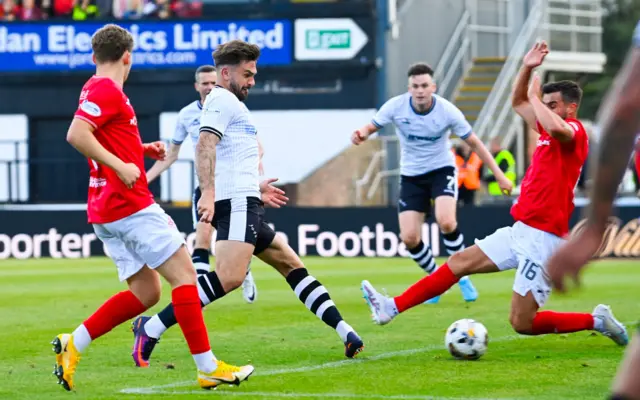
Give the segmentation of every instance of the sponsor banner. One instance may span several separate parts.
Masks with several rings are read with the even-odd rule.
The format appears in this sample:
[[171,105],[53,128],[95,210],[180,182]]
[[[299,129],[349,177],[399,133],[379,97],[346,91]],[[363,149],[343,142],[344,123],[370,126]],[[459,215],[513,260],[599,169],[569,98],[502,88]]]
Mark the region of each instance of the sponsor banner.
[[[135,68],[175,68],[192,67],[212,63],[211,51],[219,44],[235,39],[241,39],[258,45],[261,49],[260,65],[282,65],[291,63],[292,42],[291,23],[287,20],[241,20],[239,21],[181,21],[117,23],[132,33],[135,43],[133,61]],[[0,71],[50,71],[89,70],[94,68],[91,53],[91,35],[105,24],[101,23],[77,23],[13,23],[0,25]]]
[[[285,238],[295,251],[302,256],[383,257],[409,256],[399,237],[396,208],[285,208],[267,210],[267,218],[272,227]],[[14,258],[23,259],[47,257],[60,258],[78,258],[106,255],[102,244],[96,237],[91,226],[86,224],[86,212],[78,210],[50,211],[17,210],[0,210],[0,259]],[[612,219],[597,257],[640,258],[640,207],[625,207],[619,209],[619,216]],[[476,238],[482,238],[500,228],[513,224],[506,205],[489,207],[465,208],[458,210],[460,230],[464,233],[466,246],[471,246]],[[192,221],[191,210],[186,208],[168,208],[167,210],[186,239],[189,250],[193,248],[196,236],[192,231]],[[431,244],[435,256],[446,256],[440,233],[436,223],[428,222],[423,225],[422,232],[424,243]],[[578,220],[581,211],[578,207],[571,234],[582,228],[583,222]]]
[[328,18],[326,19],[297,19],[295,22],[295,56],[296,60],[348,60],[354,58],[368,42],[368,37],[364,31],[350,18]]

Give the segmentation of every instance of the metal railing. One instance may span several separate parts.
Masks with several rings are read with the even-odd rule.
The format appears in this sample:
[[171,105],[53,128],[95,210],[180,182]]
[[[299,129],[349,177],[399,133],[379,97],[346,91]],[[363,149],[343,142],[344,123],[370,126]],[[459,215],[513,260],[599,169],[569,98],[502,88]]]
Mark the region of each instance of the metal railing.
[[503,128],[507,117],[512,117],[511,102],[510,98],[512,81],[518,70],[521,60],[525,54],[530,44],[539,32],[544,14],[543,9],[545,0],[537,0],[531,9],[526,21],[517,37],[504,65],[497,78],[496,82],[479,114],[474,127],[474,131],[482,140],[486,141],[491,139],[499,133],[499,130]]
[[449,87],[454,77],[460,78],[466,69],[470,61],[471,41],[467,32],[471,16],[469,11],[465,9],[434,71],[434,77],[438,85],[438,94],[450,100],[453,96],[453,91]]

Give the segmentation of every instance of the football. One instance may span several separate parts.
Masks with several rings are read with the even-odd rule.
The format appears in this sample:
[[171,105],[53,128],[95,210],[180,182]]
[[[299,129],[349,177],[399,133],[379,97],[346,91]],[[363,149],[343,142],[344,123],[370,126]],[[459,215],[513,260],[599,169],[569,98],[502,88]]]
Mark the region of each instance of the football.
[[472,319],[461,319],[450,325],[446,332],[445,339],[445,345],[450,354],[457,359],[472,360],[477,360],[485,354],[488,344],[488,332],[485,326],[481,323]]

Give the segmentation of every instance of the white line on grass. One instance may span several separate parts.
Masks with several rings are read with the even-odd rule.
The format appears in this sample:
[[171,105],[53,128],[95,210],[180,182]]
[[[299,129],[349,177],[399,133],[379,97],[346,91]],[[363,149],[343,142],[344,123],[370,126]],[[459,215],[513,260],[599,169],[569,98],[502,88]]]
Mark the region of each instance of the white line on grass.
[[[293,368],[288,368],[268,370],[261,372],[257,371],[253,376],[268,376],[307,372],[324,369],[340,367],[344,365],[373,361],[428,352],[437,350],[439,351],[443,350],[443,345],[431,345],[425,347],[403,350],[388,352],[368,357],[362,357],[355,359],[349,359]],[[194,380],[189,381],[183,381],[169,384],[152,386],[141,388],[126,388],[121,390],[120,393],[133,394],[157,394],[161,393],[168,394],[177,394],[182,392],[165,390],[167,389],[194,385]],[[499,342],[511,341],[522,338],[526,338],[528,336],[510,335],[494,339],[490,339],[490,343]],[[416,399],[436,399],[433,397],[415,397]],[[325,394],[308,394],[307,397],[312,396],[322,396]],[[397,397],[400,399],[413,399],[413,397]],[[243,392],[237,392],[225,391],[222,393],[245,393]],[[203,393],[200,391],[188,392],[191,393]],[[385,398],[394,398],[389,396],[382,396]],[[253,394],[258,392],[249,392]]]
[[[215,391],[209,393],[213,395],[248,397],[261,397],[284,398],[328,398],[351,399],[381,399],[404,400],[512,400],[505,398],[491,398],[493,399],[479,398],[439,397],[419,395],[387,395],[365,394],[333,393],[303,393],[281,392],[244,392],[231,390]],[[163,390],[144,392],[146,394],[210,394],[201,390],[162,391]],[[140,391],[135,394],[142,394]]]

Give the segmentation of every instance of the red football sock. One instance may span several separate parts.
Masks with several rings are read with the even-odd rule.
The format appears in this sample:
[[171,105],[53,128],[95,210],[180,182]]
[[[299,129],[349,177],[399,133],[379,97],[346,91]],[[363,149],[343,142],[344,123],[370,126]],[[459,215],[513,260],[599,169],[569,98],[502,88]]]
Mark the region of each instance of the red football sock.
[[591,313],[562,313],[551,311],[539,311],[536,315],[533,321],[532,328],[532,334],[536,335],[554,333],[568,333],[586,330],[592,330],[594,327],[594,319]]
[[401,295],[394,298],[395,303],[397,308],[400,313],[405,311],[430,299],[443,293],[458,282],[459,278],[455,276],[446,262],[434,272],[420,280],[410,287]]
[[127,290],[116,294],[109,299],[92,315],[83,323],[91,338],[93,340],[107,333],[117,326],[130,319],[148,310],[131,291]]
[[201,354],[211,350],[208,335],[204,321],[201,305],[196,285],[183,285],[172,290],[172,302],[174,309],[175,317],[183,333],[192,354]]

